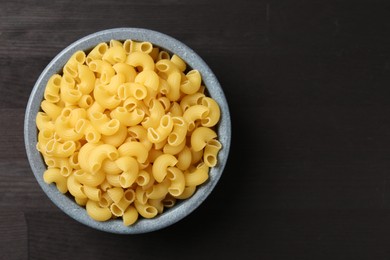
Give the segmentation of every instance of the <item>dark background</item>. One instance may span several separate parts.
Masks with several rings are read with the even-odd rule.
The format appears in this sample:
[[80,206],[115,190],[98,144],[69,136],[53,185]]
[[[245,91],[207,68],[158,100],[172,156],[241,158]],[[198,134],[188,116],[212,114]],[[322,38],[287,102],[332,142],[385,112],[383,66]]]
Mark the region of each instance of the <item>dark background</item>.
[[[0,0],[0,259],[263,259],[390,259],[390,1],[221,1],[202,0],[128,1],[54,1]],[[78,223],[57,209],[45,195],[34,178],[26,157],[23,138],[23,123],[26,104],[34,83],[50,60],[65,47],[81,37],[97,31],[116,27],[139,27],[157,30],[177,38],[192,48],[207,62],[219,79],[229,103],[233,127],[232,147],[225,171],[214,192],[194,213],[171,227],[150,234],[124,236],[100,232]]]

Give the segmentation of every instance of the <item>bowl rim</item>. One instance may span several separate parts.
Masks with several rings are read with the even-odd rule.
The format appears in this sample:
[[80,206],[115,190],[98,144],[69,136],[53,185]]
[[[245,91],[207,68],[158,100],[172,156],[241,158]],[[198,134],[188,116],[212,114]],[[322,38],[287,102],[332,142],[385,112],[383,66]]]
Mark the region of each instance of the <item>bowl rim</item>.
[[[185,44],[166,34],[148,29],[147,28],[116,28],[99,31],[83,37],[69,45],[53,58],[40,75],[33,88],[27,104],[24,123],[24,138],[26,151],[30,166],[37,181],[50,200],[65,213],[77,221],[92,228],[110,233],[123,234],[134,234],[152,232],[169,226],[181,220],[199,207],[212,191],[223,173],[229,154],[231,139],[231,119],[227,101],[221,86],[214,74],[201,57]],[[191,67],[197,69],[201,73],[203,81],[210,96],[218,102],[221,108],[221,118],[217,128],[218,139],[222,143],[223,148],[218,155],[218,165],[210,169],[208,181],[200,186],[192,197],[182,201],[153,219],[139,218],[136,223],[128,227],[124,225],[121,219],[111,220],[104,222],[99,222],[92,219],[87,215],[85,208],[80,206],[72,199],[59,192],[54,184],[48,185],[43,181],[43,173],[46,168],[41,155],[36,149],[37,137],[37,129],[35,123],[35,117],[40,108],[40,104],[46,84],[50,76],[61,71],[63,66],[73,53],[78,50],[88,50],[102,42],[108,42],[113,39],[122,41],[128,39],[139,41],[148,41],[157,46],[179,56]]]

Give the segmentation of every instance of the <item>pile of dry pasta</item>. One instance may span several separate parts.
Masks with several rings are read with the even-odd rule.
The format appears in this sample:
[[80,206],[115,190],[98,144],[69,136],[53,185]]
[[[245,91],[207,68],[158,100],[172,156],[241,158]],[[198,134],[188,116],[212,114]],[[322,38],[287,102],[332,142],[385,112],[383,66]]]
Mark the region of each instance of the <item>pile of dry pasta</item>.
[[221,147],[214,129],[220,118],[220,109],[216,101],[205,95],[205,91],[199,71],[187,69],[186,63],[180,58],[156,47],[149,42],[123,41],[112,40],[108,43],[100,43],[88,53],[81,51],[75,52],[64,66],[62,75],[56,73],[48,81],[41,106],[42,111],[37,114],[36,123],[39,130],[37,148],[42,155],[47,166],[43,176],[46,183],[55,183],[61,193],[70,193],[78,204],[85,207],[89,216],[98,221],[104,221],[122,216],[124,225],[133,225],[140,215],[145,218],[152,218],[162,213],[165,207],[173,207],[177,199],[186,199],[193,195],[197,187],[208,179],[209,169],[217,164],[217,155]]

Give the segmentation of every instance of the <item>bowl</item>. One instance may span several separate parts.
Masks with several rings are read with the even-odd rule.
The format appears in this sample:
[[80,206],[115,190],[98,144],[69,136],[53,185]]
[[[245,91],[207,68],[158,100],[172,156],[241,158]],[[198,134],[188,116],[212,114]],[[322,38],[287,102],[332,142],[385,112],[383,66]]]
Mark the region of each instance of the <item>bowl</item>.
[[[50,200],[64,212],[75,220],[92,228],[107,232],[121,234],[133,234],[150,232],[167,227],[179,221],[195,210],[208,196],[216,185],[222,174],[227,161],[231,139],[231,121],[227,102],[222,89],[216,77],[206,63],[191,49],[181,42],[165,34],[147,29],[135,28],[117,28],[97,32],[80,39],[67,47],[56,56],[47,66],[39,77],[31,93],[26,110],[24,126],[24,135],[26,151],[30,165],[37,181]],[[46,85],[51,75],[61,72],[63,67],[73,53],[79,50],[87,51],[101,42],[108,42],[112,39],[121,40],[131,39],[138,41],[147,41],[173,54],[177,54],[186,62],[188,66],[199,71],[201,75],[209,96],[216,100],[220,106],[221,112],[221,117],[217,127],[218,138],[223,147],[218,156],[218,165],[210,169],[208,181],[200,186],[192,197],[179,202],[173,207],[152,219],[145,219],[141,218],[131,226],[124,226],[121,219],[115,219],[104,222],[95,221],[88,216],[85,208],[78,205],[73,198],[60,193],[54,184],[47,185],[43,179],[43,172],[47,169],[41,154],[36,150],[37,138],[37,130],[35,119],[40,107]]]

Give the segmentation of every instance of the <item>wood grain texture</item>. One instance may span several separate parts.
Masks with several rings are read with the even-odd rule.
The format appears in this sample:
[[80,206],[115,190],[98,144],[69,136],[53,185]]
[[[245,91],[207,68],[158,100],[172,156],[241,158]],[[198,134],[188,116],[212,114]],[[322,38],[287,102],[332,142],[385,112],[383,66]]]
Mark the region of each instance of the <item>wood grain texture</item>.
[[[0,259],[108,259],[166,259],[334,259],[390,259],[390,210],[390,116],[390,3],[384,1],[332,2],[326,1],[234,1],[216,0],[180,1],[176,0],[128,1],[75,1],[1,0],[0,12]],[[141,27],[160,31],[179,39],[196,51],[209,65],[220,81],[229,103],[233,126],[232,146],[229,160],[222,178],[206,202],[189,217],[166,229],[148,234],[133,236],[118,236],[93,230],[78,223],[61,212],[46,197],[34,178],[26,157],[23,139],[24,110],[34,83],[50,60],[65,47],[81,37],[97,31],[117,27]]]
[[27,259],[28,255],[28,248],[27,225],[25,217],[23,211],[12,211],[7,207],[8,210],[0,212],[0,220],[1,218],[0,227],[0,259],[7,259],[12,260],[23,259]]

